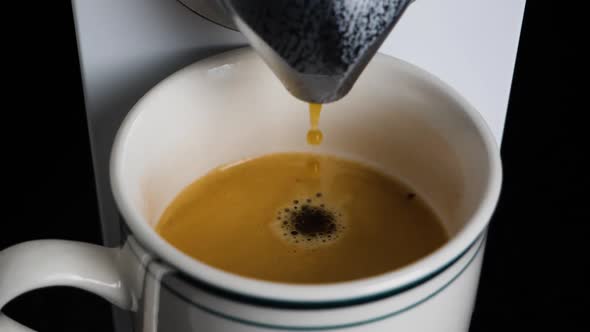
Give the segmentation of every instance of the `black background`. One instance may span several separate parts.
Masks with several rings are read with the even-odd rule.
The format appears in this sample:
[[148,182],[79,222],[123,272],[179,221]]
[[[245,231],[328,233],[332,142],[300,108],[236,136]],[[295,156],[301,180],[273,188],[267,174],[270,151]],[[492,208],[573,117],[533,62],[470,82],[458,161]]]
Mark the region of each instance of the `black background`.
[[[529,0],[527,4],[502,148],[505,177],[501,199],[491,226],[480,286],[471,331],[515,331],[545,328],[557,331],[588,330],[589,288],[588,231],[586,225],[590,220],[588,194],[590,141],[585,113],[589,112],[587,100],[587,81],[583,77],[582,46],[589,41],[577,16],[581,11],[569,3]],[[2,55],[3,71],[1,88],[3,101],[2,134],[3,195],[0,231],[0,249],[26,240],[54,238],[100,243],[100,230],[71,5],[69,1],[45,1],[4,9]],[[5,313],[39,331],[112,331],[110,304],[94,295],[70,288],[52,288],[30,292],[13,301],[4,308]]]

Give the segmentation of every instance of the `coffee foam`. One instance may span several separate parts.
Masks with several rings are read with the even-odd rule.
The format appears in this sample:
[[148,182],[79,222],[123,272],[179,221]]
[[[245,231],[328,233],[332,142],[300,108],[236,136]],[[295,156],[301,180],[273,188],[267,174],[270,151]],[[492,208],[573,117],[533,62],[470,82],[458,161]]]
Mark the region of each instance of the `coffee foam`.
[[338,240],[346,229],[343,214],[329,205],[325,200],[324,195],[320,192],[307,197],[293,199],[290,203],[283,206],[277,211],[273,225],[278,236],[286,242],[297,247],[311,249],[330,244]]

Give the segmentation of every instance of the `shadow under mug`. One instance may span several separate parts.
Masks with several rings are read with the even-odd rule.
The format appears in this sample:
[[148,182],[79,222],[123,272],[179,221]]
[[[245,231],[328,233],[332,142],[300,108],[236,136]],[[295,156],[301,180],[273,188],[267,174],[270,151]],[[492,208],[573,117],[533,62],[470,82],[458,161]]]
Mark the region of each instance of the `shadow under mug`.
[[[26,242],[0,252],[0,308],[13,298],[32,289],[61,285],[78,287],[100,295],[118,306],[133,311],[138,331],[306,331],[346,329],[352,331],[467,331],[476,293],[484,249],[486,228],[498,199],[501,183],[501,162],[494,138],[477,111],[447,85],[419,68],[392,57],[377,55],[367,67],[349,95],[337,103],[325,105],[320,125],[325,138],[320,147],[309,147],[305,141],[308,121],[306,104],[291,97],[253,50],[243,48],[200,61],[179,71],[155,87],[135,105],[122,124],[114,144],[111,159],[111,187],[124,222],[126,241],[121,248],[108,248],[76,242],[49,240]],[[329,284],[297,285],[256,280],[235,275],[204,264],[180,252],[157,235],[154,228],[161,213],[182,188],[218,165],[264,154],[287,151],[307,151],[337,155],[371,164],[407,183],[426,200],[441,217],[450,236],[447,244],[420,260],[395,271],[354,281]],[[19,324],[0,314],[0,331],[30,331]]]

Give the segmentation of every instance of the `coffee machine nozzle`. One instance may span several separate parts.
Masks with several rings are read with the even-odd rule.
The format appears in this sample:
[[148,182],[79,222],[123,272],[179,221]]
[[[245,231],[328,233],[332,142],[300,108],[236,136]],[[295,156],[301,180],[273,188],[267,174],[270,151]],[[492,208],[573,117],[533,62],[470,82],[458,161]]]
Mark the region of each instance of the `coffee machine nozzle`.
[[348,93],[369,61],[374,55],[412,0],[220,0],[236,26],[245,36],[251,45],[272,70],[291,94],[301,100],[313,103],[327,103],[337,101]]

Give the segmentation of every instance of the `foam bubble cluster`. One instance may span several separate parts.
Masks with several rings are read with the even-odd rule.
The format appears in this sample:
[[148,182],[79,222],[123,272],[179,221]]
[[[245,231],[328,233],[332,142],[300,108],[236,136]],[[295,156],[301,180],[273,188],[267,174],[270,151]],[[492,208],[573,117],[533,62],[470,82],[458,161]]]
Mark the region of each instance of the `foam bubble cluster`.
[[345,227],[342,221],[342,215],[336,211],[327,207],[323,199],[323,194],[319,192],[313,196],[300,199],[294,199],[291,203],[280,209],[277,213],[276,220],[279,226],[279,230],[281,237],[290,243],[302,246],[316,247],[320,245],[331,243],[340,237]]

